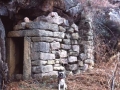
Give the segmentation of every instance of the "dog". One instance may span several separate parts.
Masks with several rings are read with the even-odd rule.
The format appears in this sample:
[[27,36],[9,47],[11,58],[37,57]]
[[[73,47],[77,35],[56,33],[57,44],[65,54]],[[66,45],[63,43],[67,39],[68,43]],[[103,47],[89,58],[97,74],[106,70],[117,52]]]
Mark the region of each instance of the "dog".
[[[66,85],[65,80],[66,76],[64,71],[59,71],[58,74],[58,90],[65,90],[67,89],[67,83]],[[62,88],[63,89],[61,89],[61,88]]]

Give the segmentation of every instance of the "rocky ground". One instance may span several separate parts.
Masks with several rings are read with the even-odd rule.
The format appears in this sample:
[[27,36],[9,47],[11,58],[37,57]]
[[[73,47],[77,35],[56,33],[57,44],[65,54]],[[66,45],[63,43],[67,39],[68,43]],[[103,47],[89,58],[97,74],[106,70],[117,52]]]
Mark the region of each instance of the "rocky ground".
[[[102,63],[98,65],[96,65],[94,69],[92,71],[88,71],[84,72],[81,74],[73,76],[68,76],[66,80],[68,86],[68,90],[110,90],[111,87],[114,86],[116,90],[120,90],[120,71],[119,73],[120,68],[120,64],[117,60],[113,59],[106,63]],[[6,85],[7,89],[5,90],[57,90],[57,84],[55,82],[57,81],[50,82],[38,83],[41,81],[32,80],[28,80],[30,81],[25,81],[13,82]],[[114,83],[111,82],[113,81]]]

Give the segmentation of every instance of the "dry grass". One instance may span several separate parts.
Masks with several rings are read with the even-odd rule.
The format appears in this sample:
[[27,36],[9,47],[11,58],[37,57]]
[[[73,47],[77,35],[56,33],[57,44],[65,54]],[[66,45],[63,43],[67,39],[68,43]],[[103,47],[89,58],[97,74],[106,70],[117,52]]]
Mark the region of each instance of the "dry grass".
[[[111,79],[113,75],[114,70],[116,63],[118,63],[115,59],[115,57],[112,61],[111,59],[108,63],[102,63],[98,65],[96,65],[95,69],[91,70],[93,71],[88,71],[78,75],[72,76],[68,76],[66,81],[68,86],[68,90],[110,90],[111,83]],[[57,90],[57,87],[53,87],[55,88],[50,87],[50,85],[45,85],[42,83],[40,83],[35,80],[29,80],[31,81],[26,81],[14,82],[10,83],[7,85],[7,89],[5,90]],[[120,71],[119,73],[120,69],[120,65],[118,65],[117,72],[115,76],[116,80],[115,78],[115,88],[116,90],[120,90]],[[51,85],[55,84],[56,83],[52,82]]]

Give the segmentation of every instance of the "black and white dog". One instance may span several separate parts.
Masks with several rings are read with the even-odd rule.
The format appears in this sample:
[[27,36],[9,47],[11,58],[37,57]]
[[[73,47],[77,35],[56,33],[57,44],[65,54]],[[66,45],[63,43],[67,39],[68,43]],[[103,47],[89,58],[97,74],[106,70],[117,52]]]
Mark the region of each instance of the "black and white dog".
[[[64,71],[59,71],[58,74],[58,90],[64,90],[67,89],[67,83],[66,85],[65,80],[66,76]],[[61,89],[61,88],[62,88],[63,89]]]

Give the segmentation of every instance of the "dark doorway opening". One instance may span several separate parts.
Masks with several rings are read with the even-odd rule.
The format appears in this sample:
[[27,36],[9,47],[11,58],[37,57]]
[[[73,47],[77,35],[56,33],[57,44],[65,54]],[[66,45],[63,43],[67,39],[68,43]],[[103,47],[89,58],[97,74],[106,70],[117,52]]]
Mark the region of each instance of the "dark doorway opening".
[[24,38],[12,38],[15,45],[15,61],[16,59],[15,64],[15,69],[14,73],[17,74],[23,74],[23,60],[24,56],[23,58],[24,52]]

